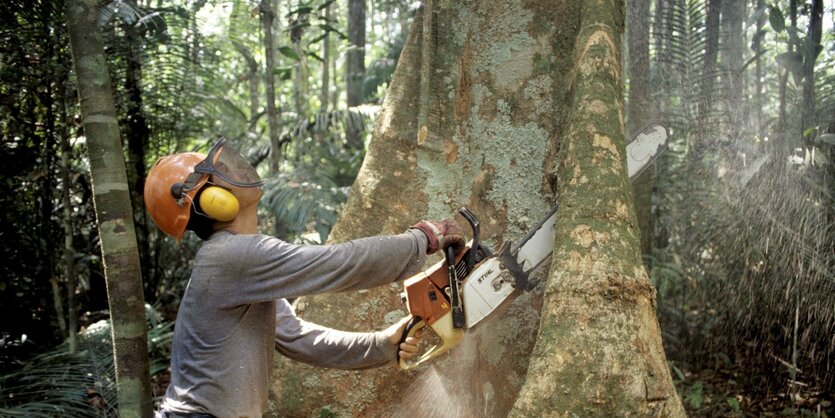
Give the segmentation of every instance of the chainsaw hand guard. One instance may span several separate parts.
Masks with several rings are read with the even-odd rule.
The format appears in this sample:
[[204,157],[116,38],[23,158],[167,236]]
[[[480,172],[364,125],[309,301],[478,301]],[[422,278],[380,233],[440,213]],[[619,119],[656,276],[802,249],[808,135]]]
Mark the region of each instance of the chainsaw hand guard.
[[[423,363],[445,353],[460,342],[464,334],[464,329],[457,329],[453,327],[452,315],[452,311],[449,311],[428,327],[442,341],[438,344],[434,345],[416,359],[407,361],[398,356],[398,361],[401,369],[406,371],[414,369]],[[403,342],[408,337],[414,337],[417,332],[426,327],[426,321],[414,316],[405,329],[400,341]]]

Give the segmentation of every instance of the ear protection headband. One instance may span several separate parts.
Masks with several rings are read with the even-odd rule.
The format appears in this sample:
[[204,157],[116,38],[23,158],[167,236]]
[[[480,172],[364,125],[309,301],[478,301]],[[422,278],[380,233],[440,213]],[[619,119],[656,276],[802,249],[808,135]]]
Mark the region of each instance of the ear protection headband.
[[209,217],[218,221],[225,222],[230,221],[238,215],[240,208],[237,198],[229,191],[221,187],[211,185],[206,187],[200,192],[199,199],[200,208],[203,213]]

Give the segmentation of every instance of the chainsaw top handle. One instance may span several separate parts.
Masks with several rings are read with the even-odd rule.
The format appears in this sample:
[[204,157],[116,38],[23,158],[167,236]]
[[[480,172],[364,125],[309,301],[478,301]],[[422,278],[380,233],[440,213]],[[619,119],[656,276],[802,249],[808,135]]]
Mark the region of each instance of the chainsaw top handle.
[[473,233],[472,243],[466,263],[468,272],[472,270],[477,261],[477,254],[479,249],[480,237],[480,224],[475,214],[465,207],[461,207],[458,211],[467,221],[471,226]]

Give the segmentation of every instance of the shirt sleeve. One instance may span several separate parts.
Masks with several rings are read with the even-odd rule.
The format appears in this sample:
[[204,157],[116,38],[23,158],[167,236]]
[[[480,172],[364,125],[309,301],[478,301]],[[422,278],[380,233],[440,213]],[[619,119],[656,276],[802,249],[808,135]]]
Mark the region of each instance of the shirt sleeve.
[[221,272],[214,281],[217,291],[223,292],[225,301],[230,305],[241,305],[309,295],[372,288],[407,278],[418,272],[425,262],[427,241],[424,234],[416,230],[410,230],[402,234],[364,238],[333,245],[294,245],[266,235],[228,235],[222,239],[212,243],[214,257],[203,257],[208,265],[199,267],[215,272]]
[[305,321],[296,316],[290,304],[283,298],[276,302],[276,322],[275,347],[278,352],[292,359],[315,366],[349,370],[363,369],[382,366],[396,359],[396,345],[392,344],[382,332],[363,333],[338,331]]

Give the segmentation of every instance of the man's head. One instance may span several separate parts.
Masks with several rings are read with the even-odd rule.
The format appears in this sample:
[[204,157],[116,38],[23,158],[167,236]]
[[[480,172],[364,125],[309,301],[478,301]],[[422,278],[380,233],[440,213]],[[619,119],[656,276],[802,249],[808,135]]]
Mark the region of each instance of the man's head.
[[225,139],[220,139],[206,155],[191,152],[175,154],[163,157],[152,167],[146,179],[144,193],[146,206],[156,225],[162,230],[179,241],[187,228],[195,230],[202,239],[211,233],[213,225],[217,222],[227,222],[233,220],[241,208],[253,206],[257,203],[262,194],[260,187],[264,184],[255,170],[240,154],[237,150],[226,143]]

